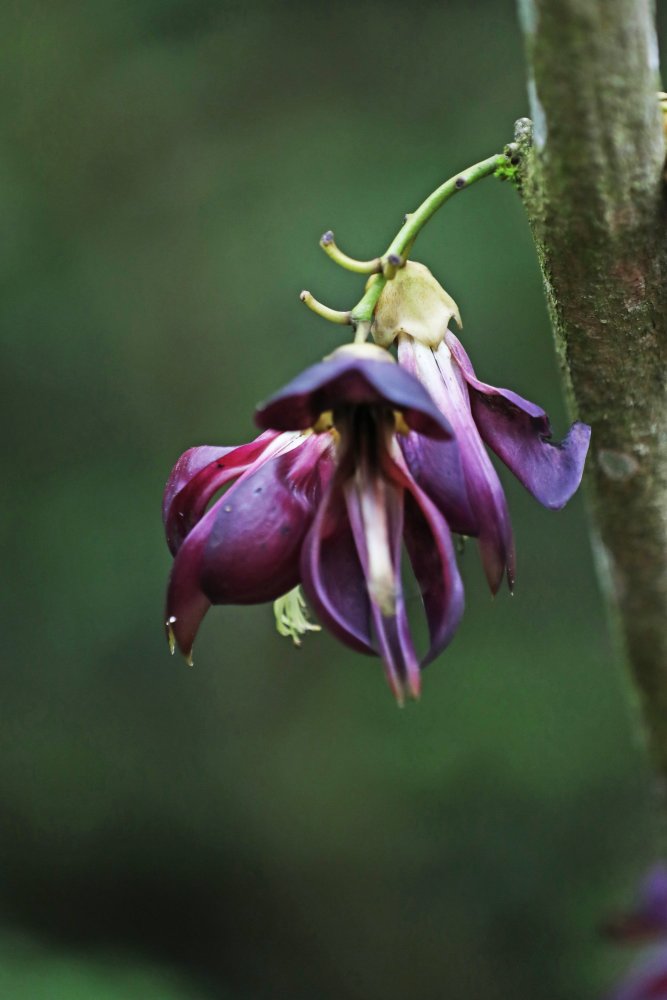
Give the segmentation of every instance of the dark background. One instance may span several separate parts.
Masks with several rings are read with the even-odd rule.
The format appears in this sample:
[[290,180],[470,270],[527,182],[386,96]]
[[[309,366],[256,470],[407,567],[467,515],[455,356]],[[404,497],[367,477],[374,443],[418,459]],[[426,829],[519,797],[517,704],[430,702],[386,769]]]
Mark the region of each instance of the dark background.
[[[490,601],[472,545],[462,559],[469,606],[459,635],[426,676],[422,703],[396,710],[378,662],[349,653],[326,634],[308,637],[300,652],[275,633],[270,607],[214,609],[202,627],[193,671],[168,655],[162,629],[163,590],[170,564],[159,517],[162,485],[177,455],[193,444],[237,443],[251,438],[253,404],[338,344],[346,333],[310,314],[297,300],[302,286],[340,309],[359,298],[361,279],[340,271],[317,248],[320,232],[333,226],[343,249],[362,258],[380,254],[408,211],[449,174],[502,148],[527,106],[520,35],[510,0],[312,4],[197,0],[28,1],[4,4],[1,19],[0,260],[4,425],[2,532],[4,551],[0,750],[0,995],[34,1000],[213,998],[323,1000],[473,999],[594,1000],[627,962],[599,938],[596,926],[609,909],[625,902],[654,849],[649,777],[638,743],[628,684],[611,646],[593,570],[582,496],[559,515],[544,511],[505,473],[518,547],[518,592]],[[549,409],[559,436],[567,424],[537,266],[519,199],[510,186],[489,180],[452,201],[423,233],[414,255],[431,266],[462,308],[465,342],[482,378],[519,391]]]

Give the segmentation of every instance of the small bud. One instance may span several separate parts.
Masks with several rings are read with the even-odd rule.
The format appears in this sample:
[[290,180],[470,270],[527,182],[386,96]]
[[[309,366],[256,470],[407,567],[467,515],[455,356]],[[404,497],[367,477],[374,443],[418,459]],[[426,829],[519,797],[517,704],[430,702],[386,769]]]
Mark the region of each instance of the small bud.
[[405,334],[426,345],[435,348],[441,343],[452,317],[461,328],[461,319],[457,305],[425,266],[416,262],[409,261],[382,290],[376,309],[371,332],[376,343],[386,348],[401,334]]

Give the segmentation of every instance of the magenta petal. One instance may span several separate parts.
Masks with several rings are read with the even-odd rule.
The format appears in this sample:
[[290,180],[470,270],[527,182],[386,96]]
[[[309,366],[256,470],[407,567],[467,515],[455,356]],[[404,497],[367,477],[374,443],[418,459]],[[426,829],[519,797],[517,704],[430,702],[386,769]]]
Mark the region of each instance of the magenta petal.
[[278,435],[274,432],[265,432],[248,444],[229,447],[202,446],[189,449],[180,457],[169,476],[163,496],[163,519],[169,548],[174,555],[189,532],[203,515],[208,503],[217,490],[244,472]]
[[304,430],[314,426],[322,413],[336,410],[339,406],[383,404],[401,412],[409,428],[431,437],[445,439],[452,437],[452,431],[446,419],[439,411],[419,381],[391,361],[379,361],[350,355],[319,363],[302,372],[286,386],[258,408],[255,418],[259,427],[280,430]]
[[573,425],[562,442],[550,442],[551,428],[548,416],[541,408],[509,390],[492,387],[477,379],[467,354],[454,334],[448,332],[446,341],[470,389],[472,412],[482,437],[534,497],[548,509],[561,509],[580,485],[591,433],[588,425],[578,422]]
[[186,659],[191,657],[192,649],[199,626],[211,603],[201,589],[201,565],[208,534],[206,527],[201,531],[201,521],[180,548],[173,564],[168,586],[166,605],[166,623],[171,636]]
[[[319,482],[313,472],[312,482],[292,482],[289,477],[290,469],[300,448],[265,462],[239,480],[211,509],[200,522],[195,531],[205,531],[208,535],[201,565],[201,583],[203,591],[214,604],[250,604],[273,600],[295,587],[299,581],[299,559],[302,542],[312,520]],[[313,449],[314,462],[320,454]]]
[[405,487],[404,539],[412,567],[420,589],[429,628],[430,646],[420,665],[425,666],[438,656],[451,640],[460,622],[464,608],[464,592],[448,527],[438,509],[412,480],[408,473],[396,463],[392,463],[392,473]]
[[318,618],[339,640],[358,652],[374,655],[370,626],[370,604],[366,590],[363,572],[346,512],[340,483],[333,481],[321,503],[311,528],[303,544],[301,560],[301,575],[304,591]]

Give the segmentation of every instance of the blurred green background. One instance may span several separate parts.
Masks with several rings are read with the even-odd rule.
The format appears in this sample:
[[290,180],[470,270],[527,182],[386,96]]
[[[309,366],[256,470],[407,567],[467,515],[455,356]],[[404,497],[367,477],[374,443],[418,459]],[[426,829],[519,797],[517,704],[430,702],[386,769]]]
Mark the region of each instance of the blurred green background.
[[[2,519],[4,563],[0,754],[0,995],[15,998],[389,1000],[400,998],[594,1000],[628,961],[598,938],[599,919],[625,899],[655,849],[650,784],[626,681],[609,639],[594,574],[581,496],[559,515],[543,510],[504,473],[517,539],[519,572],[516,596],[489,599],[473,545],[462,558],[469,608],[451,649],[427,671],[423,701],[398,712],[376,662],[347,652],[327,635],[309,636],[300,652],[275,633],[270,607],[214,609],[201,630],[193,671],[168,656],[162,629],[163,591],[170,564],[159,517],[162,485],[176,457],[189,446],[247,441],[254,404],[339,343],[342,332],[307,312],[297,299],[302,286],[341,309],[358,299],[361,280],[338,270],[316,246],[321,232],[332,226],[343,249],[361,258],[381,253],[408,210],[452,172],[500,149],[527,108],[520,36],[511,0],[311,4],[211,0],[28,0],[4,5],[0,19],[3,108],[0,153],[0,274],[6,447]],[[511,387],[548,408],[560,435],[567,424],[535,257],[518,197],[509,186],[489,180],[447,206],[421,236],[415,255],[433,268],[464,312],[464,340],[483,379]]]

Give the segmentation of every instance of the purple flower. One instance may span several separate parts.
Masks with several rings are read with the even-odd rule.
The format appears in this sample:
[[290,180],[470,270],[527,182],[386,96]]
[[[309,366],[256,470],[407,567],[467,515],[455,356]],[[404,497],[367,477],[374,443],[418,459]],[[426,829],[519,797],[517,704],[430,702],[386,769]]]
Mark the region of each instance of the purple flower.
[[[168,538],[176,555],[167,598],[167,618],[171,636],[187,656],[202,618],[211,603],[252,603],[273,600],[300,583],[323,624],[352,649],[382,657],[391,688],[399,701],[420,694],[420,668],[437,656],[453,636],[463,610],[463,591],[447,523],[435,504],[415,482],[397,438],[410,432],[441,443],[452,474],[450,506],[463,519],[470,517],[457,446],[448,423],[419,382],[393,362],[389,353],[371,345],[343,347],[329,359],[306,370],[258,409],[256,420],[267,431],[251,444],[235,449],[192,449],[179,460],[166,486],[164,512]],[[416,654],[408,623],[401,579],[401,550],[404,542],[422,598],[431,642],[424,656]],[[216,491],[236,476],[236,481],[205,514],[205,507]]]
[[382,294],[377,312],[373,335],[385,346],[397,339],[400,364],[424,384],[440,411],[447,417],[458,441],[471,517],[469,523],[461,523],[453,510],[448,459],[440,443],[412,433],[402,441],[403,451],[419,485],[449,517],[451,530],[478,537],[485,572],[492,591],[497,592],[505,573],[511,590],[514,579],[514,548],[511,524],[504,491],[484,445],[488,445],[540,503],[551,509],[561,509],[580,485],[591,429],[583,423],[575,423],[561,443],[552,442],[550,422],[544,410],[508,389],[495,388],[479,380],[461,343],[446,326],[452,317],[458,319],[458,308],[423,265],[409,262]]
[[[172,651],[176,644],[190,663],[195,635],[211,604],[251,604],[274,600],[298,584],[300,548],[313,517],[317,499],[333,469],[333,448],[325,436],[288,433],[266,432],[248,444],[237,447],[195,447],[184,453],[173,468],[164,492],[163,515],[168,544],[175,557],[168,588],[166,607],[167,629]],[[230,482],[230,487],[207,511],[206,507],[215,494]]]
[[[463,591],[446,520],[413,478],[398,443],[397,433],[411,432],[441,442],[455,472],[457,450],[450,427],[417,380],[398,367],[384,350],[368,345],[340,349],[330,360],[309,368],[263,406],[256,415],[260,426],[282,430],[317,426],[327,414],[338,439],[336,467],[301,549],[301,577],[304,589],[320,620],[341,640],[359,652],[381,654],[391,688],[400,702],[406,693],[417,698],[420,688],[420,668],[437,656],[451,639],[463,612]],[[422,598],[430,635],[430,647],[421,660],[416,654],[409,629],[401,580],[401,547],[404,542]]]
[[605,924],[603,931],[617,942],[628,944],[643,942],[662,942],[643,954],[631,969],[627,976],[610,996],[608,1000],[667,1000],[667,867],[663,864],[658,864],[649,871],[643,882],[635,908],[627,913],[615,916]]

